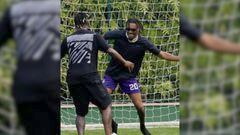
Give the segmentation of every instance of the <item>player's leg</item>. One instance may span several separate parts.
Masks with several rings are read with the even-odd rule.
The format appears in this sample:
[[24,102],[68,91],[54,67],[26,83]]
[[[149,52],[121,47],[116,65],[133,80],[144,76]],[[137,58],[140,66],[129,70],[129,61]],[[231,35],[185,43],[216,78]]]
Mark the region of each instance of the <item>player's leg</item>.
[[[53,102],[49,100],[47,101],[39,101],[23,103],[17,103],[16,106],[18,115],[20,120],[24,127],[27,134],[28,135],[60,135],[60,128],[57,127],[60,123],[58,112],[57,113],[59,106],[58,101],[55,101]],[[50,101],[51,103],[53,105],[50,105]]]
[[115,89],[117,85],[117,82],[113,80],[110,76],[106,75],[105,74],[102,82],[104,86],[109,94],[113,94],[112,93]]
[[[31,103],[21,103],[16,104],[17,111],[19,119],[24,128],[26,132],[26,135],[29,135],[37,133],[37,130],[39,135],[42,132],[44,132],[42,128],[39,124],[42,121],[35,123],[39,117],[43,117],[43,114],[41,114],[41,116],[37,116],[39,112],[40,109],[41,111],[40,106],[41,106],[41,109],[43,105],[40,105],[41,103],[38,102],[35,102]],[[36,127],[38,126],[40,126],[38,130]],[[35,117],[36,115],[37,117]],[[39,110],[36,110],[37,109]]]
[[84,135],[85,133],[85,117],[83,116],[77,115],[76,118],[76,126],[78,135]]
[[48,108],[49,116],[51,119],[48,121],[50,121],[49,123],[51,131],[51,134],[49,135],[60,135],[61,128],[60,127],[60,97],[56,99],[49,99],[47,100],[47,104]]
[[[112,133],[116,133],[114,134],[117,135],[118,125],[114,120],[111,114],[111,119],[112,123],[111,122]],[[107,112],[102,111],[99,107],[99,109],[104,119],[109,119],[105,117],[108,117],[109,115],[110,117],[109,112],[108,110],[104,110]]]
[[[115,89],[117,85],[117,82],[113,80],[110,76],[106,75],[105,75],[103,80],[103,84],[109,94],[113,94],[112,93]],[[117,134],[118,126],[119,125],[115,122],[113,118],[112,119],[112,133],[113,133]]]
[[112,117],[112,133],[116,133],[114,134],[117,135],[118,125],[114,120]]
[[85,117],[88,112],[89,98],[89,94],[87,89],[82,85],[70,85],[69,88],[70,94],[73,98],[73,100],[76,110],[76,115],[77,113],[76,120],[76,126],[78,134],[79,135],[84,135],[85,131]]
[[111,105],[110,105],[105,109],[101,109],[99,106],[99,111],[101,112],[103,125],[104,125],[105,133],[107,134],[111,134],[112,130],[111,132],[111,124],[112,118],[111,109]]
[[130,97],[137,111],[139,117],[140,125],[141,133],[142,131],[143,135],[150,135],[149,131],[146,129],[145,124],[145,115],[144,106],[142,101],[140,89],[138,81],[134,78],[131,79],[125,80],[124,80],[120,82],[120,85],[122,92],[127,93]]
[[92,102],[100,108],[102,115],[102,119],[106,135],[111,135],[112,133],[112,129],[111,124],[112,120],[111,109],[111,98],[109,94],[108,94],[101,81],[99,76],[99,81],[96,80],[95,82],[89,85],[88,84],[88,89],[91,94]]
[[141,133],[142,131],[143,135],[150,135],[149,131],[146,129],[145,124],[145,115],[144,106],[142,102],[141,93],[132,93],[134,94],[129,94],[130,97],[137,111],[139,117],[140,125]]

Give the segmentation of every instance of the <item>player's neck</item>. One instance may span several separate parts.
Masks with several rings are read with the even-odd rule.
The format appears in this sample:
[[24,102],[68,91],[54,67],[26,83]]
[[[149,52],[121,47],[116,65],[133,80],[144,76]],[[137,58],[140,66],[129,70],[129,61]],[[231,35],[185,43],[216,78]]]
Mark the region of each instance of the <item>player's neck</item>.
[[129,42],[132,43],[134,43],[138,41],[139,37],[139,35],[137,35],[134,39],[130,40],[128,37],[128,34],[126,32],[126,37],[127,37]]
[[76,28],[77,31],[82,30],[90,30],[90,28],[86,25]]

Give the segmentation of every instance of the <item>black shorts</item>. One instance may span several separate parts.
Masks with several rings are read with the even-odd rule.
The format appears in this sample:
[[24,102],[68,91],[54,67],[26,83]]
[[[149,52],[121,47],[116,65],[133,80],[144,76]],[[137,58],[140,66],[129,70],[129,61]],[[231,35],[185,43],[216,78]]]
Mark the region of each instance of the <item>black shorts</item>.
[[28,135],[60,135],[60,100],[58,99],[50,99],[46,101],[38,101],[22,103],[17,103],[16,106],[17,111],[20,122],[23,126],[24,127],[27,134]]
[[69,85],[69,88],[70,94],[73,98],[73,100],[76,110],[77,115],[81,116],[85,116],[88,112],[89,101],[90,102],[91,102],[103,110],[107,108],[111,103],[111,98],[110,96],[105,89],[100,79],[100,77],[98,80],[94,79],[94,81],[91,81],[83,83]]

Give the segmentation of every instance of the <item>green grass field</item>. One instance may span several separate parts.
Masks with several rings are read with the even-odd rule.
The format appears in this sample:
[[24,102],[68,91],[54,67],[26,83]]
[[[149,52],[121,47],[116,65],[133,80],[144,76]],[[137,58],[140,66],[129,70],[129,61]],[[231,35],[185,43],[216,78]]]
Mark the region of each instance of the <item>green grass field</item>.
[[[150,131],[152,135],[179,135],[179,128],[149,128],[149,132]],[[119,129],[118,134],[119,135],[141,135],[141,133],[139,129]],[[101,130],[86,130],[85,134],[88,135],[104,135],[104,133],[103,129]],[[60,134],[63,135],[77,135],[76,131],[64,131]]]

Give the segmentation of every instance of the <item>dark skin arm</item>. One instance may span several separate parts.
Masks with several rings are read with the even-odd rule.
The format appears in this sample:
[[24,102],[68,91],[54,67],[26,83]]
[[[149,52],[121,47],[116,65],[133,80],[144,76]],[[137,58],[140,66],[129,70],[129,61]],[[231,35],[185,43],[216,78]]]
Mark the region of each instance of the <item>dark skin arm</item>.
[[111,55],[111,56],[115,58],[125,66],[123,67],[126,67],[129,71],[130,72],[133,70],[134,66],[135,65],[131,62],[126,60],[116,51],[112,48],[109,48],[107,51],[107,53]]
[[178,56],[173,55],[167,52],[162,51],[159,53],[159,57],[160,57],[166,60],[173,61],[179,61],[180,59],[180,57]]
[[240,45],[229,41],[221,38],[217,36],[209,35],[211,34],[204,33],[204,35],[203,33],[198,41],[200,44],[201,45],[204,47],[214,51],[226,53],[235,54],[240,54]]

